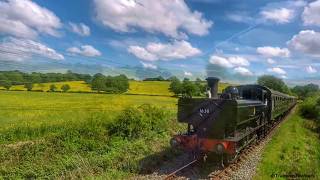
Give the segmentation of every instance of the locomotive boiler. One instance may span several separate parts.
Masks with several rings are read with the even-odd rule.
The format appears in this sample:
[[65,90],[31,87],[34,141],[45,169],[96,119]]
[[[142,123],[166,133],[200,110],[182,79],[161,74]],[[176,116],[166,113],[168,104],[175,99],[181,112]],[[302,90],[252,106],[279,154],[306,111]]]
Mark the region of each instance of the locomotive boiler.
[[222,94],[218,94],[218,85],[219,79],[214,77],[209,77],[206,79],[210,90],[208,98],[179,98],[178,103],[178,113],[177,118],[179,122],[187,124],[187,132],[174,136],[171,140],[172,147],[179,147],[186,151],[192,152],[198,154],[205,154],[214,153],[233,158],[244,148],[254,141],[263,138],[276,121],[282,118],[296,103],[296,98],[270,89],[264,86],[254,84],[250,85],[230,86],[225,89]]

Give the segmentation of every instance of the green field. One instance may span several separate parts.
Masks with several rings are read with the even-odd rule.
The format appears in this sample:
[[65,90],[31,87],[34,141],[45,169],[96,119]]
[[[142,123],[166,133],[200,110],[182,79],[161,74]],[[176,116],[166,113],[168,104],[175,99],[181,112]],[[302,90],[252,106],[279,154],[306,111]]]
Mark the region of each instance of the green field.
[[[169,82],[149,82],[131,81],[129,91],[125,94],[72,93],[48,92],[28,92],[21,86],[15,86],[11,89],[19,91],[0,91],[0,178],[19,179],[48,178],[52,179],[61,178],[77,179],[81,177],[93,177],[103,179],[125,179],[141,172],[147,172],[160,161],[176,154],[169,148],[169,140],[173,134],[182,131],[186,127],[176,122],[177,100],[168,90]],[[54,84],[59,87],[63,84],[69,84],[72,92],[91,92],[90,86],[80,81],[70,82],[36,84],[34,90],[48,91],[50,84]],[[139,135],[135,137],[123,137],[112,133],[114,125],[121,121],[121,117],[125,119],[130,118],[140,125],[131,124],[127,121],[119,127],[119,131],[126,134],[128,129]],[[131,111],[127,107],[137,107],[144,104],[151,104],[155,109],[146,111],[136,108]]]
[[[133,80],[129,82],[129,89],[127,93],[128,94],[149,95],[171,96],[173,95],[173,93],[169,91],[170,82],[168,81],[133,81]],[[56,85],[57,89],[57,91],[61,91],[61,86],[65,84],[71,85],[70,86],[70,92],[94,92],[96,91],[92,91],[90,85],[89,85],[83,81],[70,81],[66,82],[60,82],[48,83],[34,84],[33,90],[36,91],[48,91],[49,89],[52,84]],[[11,86],[10,90],[19,91],[26,91],[26,88],[24,88],[24,85],[16,85],[12,87]],[[224,89],[231,84],[225,83],[219,83],[219,87],[218,91],[221,93],[223,89]],[[0,86],[0,90],[4,90],[4,88]]]
[[[282,124],[281,126],[274,136],[270,143],[266,147],[263,157],[262,161],[258,167],[257,173],[255,179],[259,180],[270,179],[272,177],[276,179],[288,179],[285,175],[302,175],[300,176],[307,175],[304,177],[298,177],[294,179],[320,179],[320,144],[319,135],[316,130],[317,128],[315,121],[304,119],[297,114],[299,113],[295,113],[292,117]],[[307,176],[312,176],[308,178]]]
[[31,126],[47,125],[73,121],[79,121],[87,119],[93,116],[97,113],[112,117],[116,115],[127,106],[136,105],[136,106],[148,103],[162,108],[174,112],[176,111],[176,107],[177,99],[172,97],[153,96],[143,95],[125,95],[103,94],[64,93],[52,93],[17,91],[0,91],[0,121],[1,125],[0,130],[9,129],[15,125],[33,127]]

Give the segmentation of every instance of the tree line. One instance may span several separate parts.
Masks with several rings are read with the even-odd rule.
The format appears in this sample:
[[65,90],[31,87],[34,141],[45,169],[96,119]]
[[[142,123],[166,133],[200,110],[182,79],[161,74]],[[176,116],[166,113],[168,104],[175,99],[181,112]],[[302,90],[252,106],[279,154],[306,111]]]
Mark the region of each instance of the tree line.
[[[125,75],[113,76],[106,76],[100,73],[98,73],[93,76],[87,74],[83,74],[75,73],[71,71],[67,71],[66,73],[41,73],[37,72],[27,73],[19,71],[0,71],[0,86],[1,86],[8,90],[14,85],[23,85],[29,91],[33,90],[34,84],[48,83],[53,82],[81,81],[85,81],[87,83],[91,85],[92,90],[95,90],[99,92],[116,93],[121,93],[126,92],[129,88],[129,79]],[[70,88],[69,84],[65,84],[61,86],[61,90],[66,93]],[[58,90],[55,84],[51,84],[49,90],[50,92],[54,92]]]
[[175,96],[180,96],[189,98],[193,96],[204,96],[206,92],[207,86],[206,81],[202,81],[201,79],[197,78],[196,81],[191,81],[187,78],[185,78],[181,81],[176,77],[171,77],[170,79],[171,83],[169,89],[169,90],[175,94]]
[[258,78],[257,83],[260,85],[262,85],[277,91],[291,95],[297,96],[298,98],[303,99],[313,96],[318,93],[319,93],[319,86],[315,84],[311,83],[306,85],[298,85],[292,88],[289,88],[282,79],[275,77],[271,75],[263,75]]
[[19,71],[0,71],[0,83],[9,83],[13,85],[22,85],[26,83],[34,83],[32,84],[39,83],[57,82],[72,81],[84,81],[89,82],[92,78],[92,76],[88,74],[83,74],[75,73],[71,71],[67,71],[66,73],[43,73],[37,72],[27,73]]
[[113,93],[122,93],[126,92],[129,88],[129,80],[126,76],[122,74],[117,76],[106,76],[100,73],[94,75],[92,80],[91,85],[92,90],[95,90],[99,92],[104,91],[102,92]]

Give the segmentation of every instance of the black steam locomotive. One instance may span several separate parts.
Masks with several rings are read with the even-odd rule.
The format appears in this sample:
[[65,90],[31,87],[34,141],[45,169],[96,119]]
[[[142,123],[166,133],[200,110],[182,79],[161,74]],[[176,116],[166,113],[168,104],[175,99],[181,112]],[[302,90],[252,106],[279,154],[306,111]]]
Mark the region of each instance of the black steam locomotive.
[[180,98],[178,102],[178,122],[187,123],[188,129],[186,133],[174,136],[171,140],[171,145],[175,147],[179,146],[188,151],[196,152],[199,154],[207,154],[211,152],[227,156],[232,159],[244,148],[252,142],[264,137],[273,125],[285,115],[296,103],[296,98],[270,89],[260,85],[249,85],[231,86],[226,88],[221,95],[217,95],[219,78],[209,77],[207,81],[210,88],[211,97],[207,98]]

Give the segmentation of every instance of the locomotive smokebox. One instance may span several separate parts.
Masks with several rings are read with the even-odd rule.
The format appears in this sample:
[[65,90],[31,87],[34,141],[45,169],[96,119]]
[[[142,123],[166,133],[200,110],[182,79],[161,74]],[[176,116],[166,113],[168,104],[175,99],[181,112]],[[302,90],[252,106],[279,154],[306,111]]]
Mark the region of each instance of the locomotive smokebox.
[[215,77],[210,77],[206,78],[208,85],[209,89],[210,87],[211,98],[218,99],[218,83],[220,79]]

